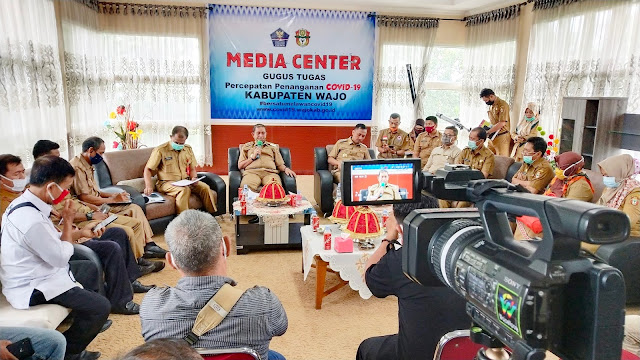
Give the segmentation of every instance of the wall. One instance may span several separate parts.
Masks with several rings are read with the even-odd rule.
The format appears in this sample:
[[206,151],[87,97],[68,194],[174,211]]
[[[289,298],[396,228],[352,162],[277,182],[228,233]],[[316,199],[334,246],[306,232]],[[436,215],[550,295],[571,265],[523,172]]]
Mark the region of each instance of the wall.
[[[267,126],[267,140],[281,146],[290,148],[292,161],[292,168],[298,175],[312,175],[314,168],[314,147],[324,147],[329,144],[335,144],[337,140],[349,137],[354,126],[343,127],[333,126]],[[251,134],[253,126],[243,125],[212,125],[212,136],[213,166],[204,169],[220,175],[228,173],[228,149],[253,140]],[[370,138],[370,131],[363,142],[368,145]]]

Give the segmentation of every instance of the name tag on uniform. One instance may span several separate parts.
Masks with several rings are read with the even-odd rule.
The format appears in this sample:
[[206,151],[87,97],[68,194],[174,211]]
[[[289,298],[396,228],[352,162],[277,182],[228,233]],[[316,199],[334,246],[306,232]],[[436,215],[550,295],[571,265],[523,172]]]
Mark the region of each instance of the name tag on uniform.
[[167,156],[169,157],[165,157],[165,160],[171,160],[174,158],[171,156]]

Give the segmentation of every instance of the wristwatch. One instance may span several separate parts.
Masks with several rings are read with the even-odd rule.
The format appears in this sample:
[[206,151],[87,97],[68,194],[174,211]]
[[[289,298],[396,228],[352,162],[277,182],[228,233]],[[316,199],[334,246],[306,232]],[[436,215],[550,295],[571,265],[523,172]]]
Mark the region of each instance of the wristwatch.
[[85,214],[87,220],[89,221],[93,220],[93,217],[94,211],[90,211]]

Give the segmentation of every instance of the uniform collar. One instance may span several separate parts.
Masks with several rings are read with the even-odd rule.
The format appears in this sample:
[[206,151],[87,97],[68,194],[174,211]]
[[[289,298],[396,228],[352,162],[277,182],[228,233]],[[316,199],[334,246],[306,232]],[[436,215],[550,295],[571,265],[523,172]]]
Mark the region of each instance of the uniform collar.
[[93,166],[87,162],[87,161],[82,154],[80,154],[76,156],[79,158],[80,162],[79,166],[80,165],[83,168],[87,170],[92,170],[93,168]]
[[[349,145],[355,145],[355,142],[353,141],[351,135],[348,139],[349,143]],[[358,145],[362,144],[361,142],[360,144],[356,144]]]
[[29,190],[28,188],[21,197],[23,197],[24,198],[26,202],[30,202],[37,207],[39,211],[46,215],[47,217],[50,216],[51,210],[52,210],[52,206],[48,204],[43,201]]
[[201,290],[208,287],[222,287],[226,282],[233,286],[237,284],[234,280],[228,277],[224,276],[186,276],[178,280],[176,287],[183,290],[192,290],[196,291]]

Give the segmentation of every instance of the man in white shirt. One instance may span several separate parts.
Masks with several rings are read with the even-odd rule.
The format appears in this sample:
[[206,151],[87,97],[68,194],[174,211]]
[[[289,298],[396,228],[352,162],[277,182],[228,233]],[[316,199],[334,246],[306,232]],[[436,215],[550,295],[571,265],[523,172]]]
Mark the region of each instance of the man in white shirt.
[[449,126],[445,128],[441,140],[442,144],[434,149],[431,154],[423,170],[434,174],[438,169],[443,169],[446,164],[453,164],[461,151],[455,144],[457,139],[458,131],[455,126]]
[[73,221],[75,214],[67,202],[62,212],[62,233],[58,232],[49,218],[51,211],[51,204],[57,204],[67,195],[75,174],[72,166],[64,159],[53,156],[45,156],[35,161],[32,169],[29,189],[11,203],[3,216],[2,235],[0,245],[0,278],[3,293],[14,308],[25,309],[35,305],[47,303],[57,304],[71,309],[74,320],[70,328],[64,333],[67,343],[65,359],[97,359],[101,353],[85,351],[86,347],[100,331],[107,318],[111,308],[109,301],[99,294],[80,288],[70,272],[68,262],[73,253],[73,242],[82,237],[99,237],[104,230],[93,232],[90,226],[79,230],[73,229]]

